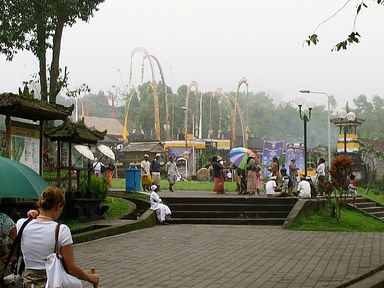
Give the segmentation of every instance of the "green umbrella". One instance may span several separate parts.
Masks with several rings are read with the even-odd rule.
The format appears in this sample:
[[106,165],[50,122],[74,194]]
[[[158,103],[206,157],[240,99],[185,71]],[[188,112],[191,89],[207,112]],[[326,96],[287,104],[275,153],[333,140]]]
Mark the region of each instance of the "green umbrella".
[[4,157],[0,157],[0,198],[14,198],[35,199],[39,198],[39,197],[42,192],[49,184],[38,174],[35,171],[21,163]]

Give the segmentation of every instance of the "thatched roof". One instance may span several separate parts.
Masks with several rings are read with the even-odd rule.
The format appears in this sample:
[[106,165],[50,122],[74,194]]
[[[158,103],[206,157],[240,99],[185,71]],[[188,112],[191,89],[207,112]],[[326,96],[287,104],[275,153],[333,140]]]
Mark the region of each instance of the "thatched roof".
[[105,135],[106,135],[107,131],[101,132],[97,130],[92,130],[85,126],[84,119],[81,120],[76,123],[72,122],[68,117],[62,124],[56,127],[48,128],[46,129],[45,134],[47,137],[54,141],[59,141],[76,143],[80,144],[85,143],[95,144],[99,141],[103,140]]
[[19,95],[11,93],[2,93],[0,96],[0,114],[7,115],[20,118],[34,120],[32,121],[43,120],[54,120],[58,119],[63,120],[72,114],[74,106],[66,107],[62,105],[48,103],[35,98],[34,98],[33,94],[25,95],[26,94]]
[[117,119],[111,118],[94,117],[84,116],[84,121],[85,123],[88,127],[92,127],[100,131],[107,130],[107,134],[110,135],[118,136],[122,137],[123,128],[125,128],[123,126]]

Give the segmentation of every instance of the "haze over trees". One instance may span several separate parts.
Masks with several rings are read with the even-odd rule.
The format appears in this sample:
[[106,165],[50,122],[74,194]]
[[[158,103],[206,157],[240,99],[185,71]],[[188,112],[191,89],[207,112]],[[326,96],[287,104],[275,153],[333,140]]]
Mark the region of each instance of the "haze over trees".
[[[239,95],[240,106],[243,111],[248,107],[250,136],[260,140],[284,140],[288,142],[303,141],[303,121],[299,118],[297,105],[293,102],[278,102],[265,92],[249,92],[247,97],[244,92]],[[384,121],[384,99],[377,95],[369,99],[364,95],[358,95],[349,104],[350,110],[355,112],[358,118],[364,119],[363,125],[357,129],[360,137],[384,141],[384,129],[381,125]],[[153,94],[147,82],[138,88],[131,101],[129,112],[129,129],[143,130],[147,140],[154,139]],[[230,120],[229,109],[224,103],[219,96],[212,97],[213,92],[203,92],[202,100],[203,114],[202,118],[203,128],[203,138],[207,138],[210,120],[213,133],[212,138],[217,139],[219,127],[221,127],[223,138],[230,139]],[[327,146],[327,105],[314,106],[311,119],[308,123],[308,144],[310,148],[321,145]],[[185,99],[187,91],[187,85],[182,85],[175,92],[168,87],[169,118],[172,126],[173,139],[176,139],[178,133],[184,133],[184,111],[180,108],[185,105]],[[103,117],[111,117],[112,113],[111,103],[108,99],[107,93],[101,91],[96,94],[86,94],[82,99],[86,116]],[[160,111],[161,140],[164,140],[165,134],[164,128],[165,118],[164,94],[161,81],[158,86],[158,91]],[[124,99],[128,94],[115,95],[119,100],[116,109],[116,117],[123,123],[126,107]],[[195,120],[200,116],[196,110],[196,103],[200,98],[200,94],[191,92],[189,106],[195,114]],[[331,143],[334,148],[337,141],[339,130],[331,125]],[[331,118],[336,117],[338,111],[335,99],[331,95]],[[237,131],[239,138],[242,132],[239,119]],[[188,123],[188,132],[191,133],[192,129],[191,117]],[[235,95],[235,92],[227,92],[228,95]],[[344,108],[347,103],[339,103]]]
[[[38,60],[39,64],[39,77],[41,100],[52,103],[56,103],[56,98],[59,92],[68,85],[68,71],[66,66],[63,70],[60,66],[60,59],[62,35],[65,27],[70,27],[75,24],[78,20],[87,21],[92,17],[98,5],[105,0],[37,0],[33,1],[23,0],[1,0],[0,5],[0,53],[5,54],[7,60],[11,61],[18,51],[25,50],[32,52]],[[51,54],[51,59],[50,64],[48,59]]]

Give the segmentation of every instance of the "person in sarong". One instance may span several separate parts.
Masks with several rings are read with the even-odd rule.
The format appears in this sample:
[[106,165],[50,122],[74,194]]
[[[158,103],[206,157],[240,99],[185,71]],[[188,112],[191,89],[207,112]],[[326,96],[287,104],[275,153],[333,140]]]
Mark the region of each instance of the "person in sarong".
[[170,217],[172,213],[169,207],[163,203],[161,198],[159,197],[158,193],[158,189],[157,185],[152,185],[151,188],[152,191],[150,197],[150,205],[151,205],[150,209],[155,211],[156,213],[157,218],[161,225],[162,224],[168,224],[168,223],[171,219]]
[[225,178],[224,173],[224,168],[222,164],[220,163],[221,159],[217,155],[213,156],[211,160],[212,164],[212,168],[214,180],[214,191],[218,194],[224,194],[224,182]]
[[256,168],[256,191],[259,196],[261,189],[263,185],[262,181],[263,177],[263,174],[260,166],[257,165]]
[[160,163],[160,159],[161,155],[162,154],[158,153],[155,155],[155,159],[153,159],[150,165],[150,171],[152,179],[152,184],[157,185],[158,191],[162,190],[160,188],[160,183],[161,179],[160,172],[161,167]]
[[257,166],[254,157],[252,157],[250,156],[247,161],[247,194],[251,194],[252,195],[256,193],[256,168]]
[[145,160],[141,161],[141,175],[142,185],[143,191],[150,191],[150,187],[152,182],[150,171],[150,166],[151,164],[149,160],[149,155],[147,154],[144,155],[144,159]]

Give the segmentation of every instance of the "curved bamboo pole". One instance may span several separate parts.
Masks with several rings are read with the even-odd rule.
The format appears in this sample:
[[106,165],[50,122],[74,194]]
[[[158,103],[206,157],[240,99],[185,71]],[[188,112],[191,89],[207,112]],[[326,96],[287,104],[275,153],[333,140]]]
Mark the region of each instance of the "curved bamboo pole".
[[[231,144],[231,148],[235,147],[236,145],[236,128],[237,112],[239,108],[239,100],[238,102],[239,96],[239,91],[242,84],[245,84],[247,87],[247,92],[248,90],[248,84],[247,79],[243,77],[244,78],[241,78],[238,84],[237,89],[236,99],[234,111],[234,116],[231,120]],[[243,138],[243,146],[246,147],[245,133],[242,130]]]
[[[233,120],[235,117],[236,97],[231,96],[223,93],[220,91],[216,90],[215,93],[216,95],[220,96],[220,103],[222,100],[227,107],[230,113],[231,124],[230,129],[232,132],[233,130]],[[238,108],[240,121],[242,127],[243,129],[244,117],[243,112],[239,106]],[[221,125],[221,118],[219,124]],[[243,131],[242,131],[243,133],[245,132]]]
[[[166,124],[165,124],[166,140],[170,140],[170,126],[169,115],[168,96],[167,89],[164,76],[163,70],[161,65],[159,61],[154,55],[150,55],[155,61],[158,67],[163,85],[163,89],[165,100],[165,120]],[[143,59],[143,63],[144,65],[144,61],[147,56],[145,55]]]
[[134,94],[133,92],[129,93],[132,94],[129,96],[128,94],[127,101],[126,110],[125,114],[124,125],[122,134],[123,142],[127,142],[128,140],[128,117],[130,105],[132,99]]
[[153,63],[152,58],[146,49],[145,49],[141,47],[136,47],[131,53],[131,61],[129,79],[129,88],[131,87],[132,75],[132,61],[133,57],[137,52],[141,52],[144,53],[150,65],[152,78],[152,82],[154,94],[154,127],[156,138],[156,140],[160,141],[160,126],[159,111],[159,107],[157,91],[156,83],[154,73],[154,67]]

